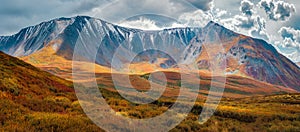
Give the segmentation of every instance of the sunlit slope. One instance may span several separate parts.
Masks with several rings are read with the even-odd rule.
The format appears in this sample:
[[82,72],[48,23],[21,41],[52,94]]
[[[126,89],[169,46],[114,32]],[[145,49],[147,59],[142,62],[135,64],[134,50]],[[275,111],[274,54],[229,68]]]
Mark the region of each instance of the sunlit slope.
[[83,113],[78,102],[71,82],[70,82],[34,67],[33,66],[18,59],[7,55],[1,52],[0,53],[0,127],[0,131],[68,131],[81,130],[102,131],[98,127],[91,122]]
[[71,83],[61,78],[54,76],[47,72],[41,70],[35,67],[16,58],[8,56],[1,52],[0,55],[0,67],[1,81],[0,86],[3,91],[11,92],[18,95],[19,94],[26,94],[26,92],[32,92],[38,94],[46,94],[51,93],[51,90],[59,91],[72,92],[73,90],[71,87]]
[[[71,83],[41,70],[16,58],[0,53],[0,106],[0,131],[103,131],[85,116],[77,100]],[[220,104],[214,115],[207,122],[202,125],[197,122],[205,100],[204,94],[200,94],[199,98],[187,118],[175,128],[171,131],[264,131],[300,131],[300,112],[299,110],[300,98],[299,94],[284,94],[268,96],[258,96],[241,99],[231,99],[234,97],[245,97],[246,93],[240,93],[234,90],[235,85],[239,88],[242,86],[250,93],[257,88],[264,92],[285,91],[294,91],[277,86],[273,86],[267,83],[257,81],[247,78],[243,78],[232,76],[227,78],[227,85],[231,91],[225,91],[225,97],[232,97],[222,99]],[[100,90],[108,103],[120,116],[125,116],[137,119],[149,118],[159,115],[167,110],[174,102],[179,89],[180,82],[178,83],[180,74],[172,72],[165,72],[168,79],[168,87],[167,91],[161,99],[150,104],[142,105],[131,103],[121,97],[114,89],[110,73],[97,74],[98,81]],[[147,81],[149,74],[143,75],[131,75],[130,79],[134,87],[139,90],[144,91],[148,89]],[[207,85],[211,83],[209,76],[202,76],[200,81],[201,89],[205,89]],[[198,82],[197,78],[191,78],[190,82]],[[220,86],[217,82],[214,86]],[[254,95],[260,95],[259,93]]]
[[[112,72],[110,67],[105,66],[101,66],[97,64],[91,63],[87,61],[73,62],[60,56],[55,54],[55,50],[53,47],[54,44],[60,44],[62,41],[52,41],[48,46],[37,52],[28,56],[22,57],[21,59],[33,65],[51,73],[66,79],[70,80],[74,80],[77,82],[82,82],[93,81],[88,76],[96,72],[96,77],[99,85],[107,85],[114,89],[113,81],[110,74],[119,74],[123,76],[129,76],[136,77],[133,83],[135,87],[133,88],[142,89],[147,89],[148,80],[140,77],[158,71],[162,71],[168,76],[172,75],[173,77],[175,74],[176,79],[172,78],[168,84],[173,84],[167,90],[166,95],[175,95],[179,91],[180,73],[186,70],[180,71],[179,67],[174,67],[166,69],[160,67],[159,63],[153,64],[146,62],[141,62],[129,64],[126,65],[127,69],[124,69],[124,71],[118,71]],[[282,86],[270,84],[263,81],[256,80],[242,72],[238,72],[235,74],[227,74],[227,79],[225,85],[225,90],[224,97],[240,98],[245,97],[260,95],[268,95],[282,93],[291,93],[298,92],[292,89]],[[200,85],[200,89],[198,93],[203,97],[207,96],[209,92],[210,85],[215,86],[222,88],[222,84],[211,81],[211,73],[209,69],[198,69],[200,70],[193,71],[195,75],[198,71],[201,79],[197,78],[197,76],[191,76],[189,81],[191,85]],[[82,71],[81,78],[72,78],[72,64],[76,64],[77,71]],[[244,67],[242,66],[236,66],[238,67],[231,66],[235,63],[231,62],[228,64],[233,68],[238,71]],[[199,56],[199,60],[206,58],[204,53]],[[156,61],[161,62],[165,61],[165,58],[161,58]],[[170,90],[172,86],[177,88],[177,90]],[[158,83],[156,87],[161,87]],[[125,87],[132,87],[130,86],[122,86]],[[186,72],[181,74],[187,74]]]
[[[59,60],[54,63],[50,63],[46,58],[51,58],[53,52],[46,50],[46,53],[40,53],[32,58],[28,57],[26,61],[32,63],[36,62],[43,67],[50,71],[56,72],[62,70],[66,74],[70,74],[70,66],[65,66],[71,63],[65,60],[72,60],[74,54],[83,60],[87,60],[96,57],[96,59],[89,62],[101,65],[96,71],[107,73],[106,72],[111,70],[105,69],[115,65],[111,62],[115,54],[117,57],[113,59],[119,63],[115,66],[122,64],[129,65],[133,55],[138,54],[135,64],[131,67],[136,68],[128,72],[131,74],[153,72],[151,68],[154,64],[159,67],[153,69],[165,69],[172,72],[173,68],[178,66],[175,60],[184,65],[191,62],[197,65],[198,69],[209,71],[213,65],[210,60],[225,60],[225,62],[216,63],[225,67],[227,74],[232,74],[244,77],[250,77],[256,80],[266,82],[275,85],[292,88],[299,91],[300,84],[298,80],[300,73],[299,67],[287,58],[279,53],[272,45],[262,40],[242,35],[228,29],[214,22],[209,22],[205,27],[195,27],[175,28],[156,31],[146,31],[122,27],[99,19],[86,16],[79,16],[70,18],[60,18],[45,22],[40,23],[40,24],[22,29],[19,33],[11,36],[0,36],[0,50],[11,55],[20,57],[33,55],[38,52],[42,52],[45,48],[54,48],[55,55],[53,56]],[[161,50],[161,52],[156,52],[148,51],[152,49]],[[74,51],[76,46],[80,46],[79,51]],[[212,57],[205,55],[207,53],[213,53]],[[88,71],[92,68],[81,66]],[[166,59],[161,62],[156,59]],[[69,78],[71,75],[63,75]],[[57,65],[61,68],[56,69]],[[224,47],[220,49],[215,47]],[[58,65],[57,62],[63,63]],[[174,59],[173,61],[170,56]]]
[[[202,132],[213,131],[211,132],[220,131],[300,131],[300,118],[299,114],[300,94],[278,94],[280,95],[262,96],[258,96],[241,99],[236,99],[226,98],[222,100],[214,114],[208,121],[201,125],[198,120],[204,105],[205,100],[201,99],[197,100],[193,108],[187,118],[172,130],[170,130],[175,132],[180,131],[189,131]],[[154,117],[163,113],[177,100],[173,99],[160,98],[159,100],[149,104],[143,105],[139,105],[128,101],[123,98],[116,91],[106,90],[109,87],[101,85],[100,87],[104,97],[110,106],[120,115],[137,119],[147,119],[151,117]],[[184,105],[190,104],[189,102]]]
[[[215,91],[210,92],[214,95],[223,95],[224,97],[235,98],[241,98],[254,96],[261,95],[267,95],[287,93],[294,93],[298,92],[292,89],[280,86],[274,85],[259,81],[249,78],[245,78],[238,76],[228,76],[225,82],[219,82],[210,76],[198,76],[194,74],[189,74],[190,78],[189,80],[184,80],[185,84],[186,85],[182,86],[181,74],[175,72],[171,72],[165,71],[164,73],[166,77],[167,81],[167,87],[163,95],[167,97],[177,97],[180,90],[181,86],[185,88],[190,88],[190,94],[199,94],[199,98],[205,98],[208,94],[211,87],[216,87],[219,91],[213,92]],[[100,73],[95,75],[99,86],[104,86],[115,92],[115,83],[122,87],[128,89],[137,89],[143,91],[147,91],[150,87],[149,78],[150,74],[138,75],[119,74],[113,75],[121,78],[125,78],[129,76],[130,81],[129,83],[124,79],[119,79],[113,80],[111,74],[102,74]],[[152,73],[152,78],[156,80],[153,85],[155,87],[164,87],[164,82],[158,80],[164,80],[165,78],[159,74]],[[199,87],[199,90],[195,91],[196,90],[192,90],[196,88]],[[224,93],[217,92],[222,91],[224,87]],[[126,93],[130,95],[130,92]]]
[[[34,53],[29,56],[25,56],[20,58],[26,62],[31,64],[44,70],[61,77],[65,79],[71,80],[72,78],[72,69],[73,61],[67,59],[63,57],[56,54],[56,50],[54,45],[59,45],[61,44],[61,40],[57,40],[56,41],[52,41],[49,45],[41,50]],[[92,72],[101,73],[110,73],[112,69],[102,66],[92,63],[83,61],[81,62],[76,62],[77,66],[74,66],[80,68],[75,70],[79,70],[94,73]]]

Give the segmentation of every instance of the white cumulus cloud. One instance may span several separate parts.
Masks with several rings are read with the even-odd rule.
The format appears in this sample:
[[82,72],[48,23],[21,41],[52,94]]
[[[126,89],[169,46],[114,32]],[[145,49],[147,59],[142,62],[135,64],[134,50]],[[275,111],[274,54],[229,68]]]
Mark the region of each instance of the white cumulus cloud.
[[173,24],[168,25],[164,25],[158,26],[160,25],[156,22],[158,21],[153,20],[143,17],[139,17],[139,19],[135,20],[128,20],[124,21],[118,25],[120,25],[120,26],[132,28],[146,30],[160,30],[168,28],[180,27],[184,27],[186,26],[176,22],[171,23]]
[[251,1],[247,0],[242,0],[241,3],[240,11],[246,15],[251,16],[252,16],[253,12],[253,9],[254,5]]
[[251,31],[250,31],[252,36],[255,37],[266,40],[267,41],[269,40],[269,36],[266,30],[266,22],[263,18],[259,17],[257,17],[256,22],[257,23],[256,28]]
[[297,30],[293,28],[289,27],[282,27],[279,31],[278,33],[282,36],[283,41],[283,45],[281,46],[294,48],[300,51],[300,30]]
[[182,23],[187,26],[202,27],[203,27],[208,24],[209,21],[214,20],[214,18],[211,13],[202,11],[203,10],[197,10],[197,11],[185,13],[180,16],[178,20],[181,24]]
[[259,3],[260,6],[264,9],[267,14],[269,18],[270,19],[275,21],[282,20],[280,21],[285,21],[289,19],[292,15],[292,14],[296,12],[296,9],[294,4],[291,4],[284,1],[278,0],[280,1],[274,0],[261,0]]
[[293,28],[289,27],[282,27],[278,32],[281,36],[282,37],[282,41],[281,42],[277,42],[277,45],[283,47],[283,48],[287,48],[293,52],[291,53],[284,53],[283,51],[283,54],[287,55],[289,58],[295,62],[300,62],[300,30],[297,30]]

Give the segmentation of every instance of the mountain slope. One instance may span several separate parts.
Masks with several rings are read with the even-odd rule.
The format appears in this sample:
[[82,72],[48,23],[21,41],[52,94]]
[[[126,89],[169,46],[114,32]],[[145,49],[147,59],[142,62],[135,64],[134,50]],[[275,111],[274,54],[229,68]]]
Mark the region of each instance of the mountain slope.
[[28,92],[36,93],[37,95],[39,94],[43,94],[48,95],[46,94],[51,93],[51,90],[63,92],[73,92],[75,91],[71,88],[71,82],[65,81],[65,80],[58,77],[54,76],[49,73],[40,70],[31,65],[24,62],[16,58],[12,57],[9,56],[1,52],[0,53],[0,72],[1,78],[0,87],[2,91],[5,91],[9,93],[18,95],[20,94],[25,95],[27,91]]
[[[147,62],[154,63],[164,69],[173,68],[180,64],[187,64],[191,60],[198,65],[199,70],[211,71],[211,59],[217,58],[226,60],[227,64],[226,70],[227,74],[231,74],[249,77],[260,81],[264,81],[273,84],[291,88],[300,91],[300,83],[297,78],[300,74],[300,69],[291,61],[276,51],[274,47],[264,41],[241,35],[229,30],[218,24],[213,22],[208,23],[204,28],[184,28],[168,29],[160,31],[145,31],[121,27],[98,19],[82,16],[71,18],[62,18],[43,23],[36,26],[23,29],[18,34],[8,37],[0,37],[0,50],[12,55],[19,56],[27,56],[47,47],[51,47],[55,50],[55,54],[69,60],[73,59],[75,44],[80,50],[75,54],[85,61],[92,62],[97,51],[95,62],[101,66],[117,68],[122,64],[130,64],[133,56],[138,55],[135,59],[135,63],[142,63]],[[224,51],[213,51],[213,49],[206,49],[204,45],[215,45],[222,44]],[[210,58],[205,54],[209,52],[216,52],[217,55]],[[115,60],[116,64],[112,64],[112,59],[116,51],[118,52]],[[162,58],[167,61],[156,61],[156,58]],[[149,51],[146,49],[156,49],[162,51]],[[170,55],[167,56],[159,52],[165,52]],[[43,62],[43,58],[37,61]],[[146,66],[141,69],[148,69]]]
[[0,112],[0,131],[63,131],[86,130],[88,129],[96,131],[102,130],[92,123],[83,113],[79,105],[71,82],[65,80],[58,77],[54,76],[47,72],[39,70],[39,69],[16,58],[12,57],[0,52]]
[[[64,80],[42,71],[16,58],[7,55],[0,52],[0,84],[0,131],[103,131],[84,115],[74,93],[70,82]],[[300,94],[285,94],[287,95],[266,96],[246,98],[244,99],[232,99],[224,98],[219,105],[217,110],[210,120],[204,124],[198,123],[199,113],[203,107],[204,100],[198,100],[195,104],[192,110],[186,119],[177,126],[171,131],[206,131],[217,130],[232,131],[236,130],[247,131],[299,131],[299,124],[300,120],[299,115],[300,111],[299,107],[300,99]],[[109,91],[110,87],[103,85],[101,91],[107,102],[116,112],[128,117],[140,119],[156,116],[168,109],[169,105],[173,103],[171,99],[163,99],[147,105],[138,105],[127,101],[115,91]],[[241,78],[231,78],[230,81],[235,82]],[[114,126],[114,130],[118,130],[118,126]],[[244,83],[250,83],[247,79]]]
[[72,19],[60,18],[61,19],[57,19],[47,22],[43,22],[38,25],[29,27],[23,29],[18,33],[14,35],[10,36],[0,37],[0,50],[10,55],[15,56],[23,56],[31,54],[41,49],[46,45],[52,40],[57,38],[58,35],[64,31],[66,27],[72,23],[73,21]]

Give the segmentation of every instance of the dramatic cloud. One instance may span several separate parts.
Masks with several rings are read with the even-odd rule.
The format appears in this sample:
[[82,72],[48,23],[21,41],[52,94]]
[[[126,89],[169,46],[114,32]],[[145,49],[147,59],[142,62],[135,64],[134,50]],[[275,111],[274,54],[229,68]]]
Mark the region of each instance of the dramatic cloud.
[[197,8],[200,9],[204,11],[206,11],[210,10],[213,6],[213,0],[185,0],[189,2]]
[[161,30],[169,28],[184,27],[188,26],[183,24],[182,24],[176,21],[172,21],[167,23],[168,24],[162,24],[161,21],[156,21],[152,19],[149,19],[145,17],[139,17],[138,19],[134,20],[127,20],[120,23],[119,25],[125,27],[140,29],[145,30]]
[[284,21],[288,20],[291,16],[293,12],[294,14],[296,11],[295,5],[293,4],[287,3],[283,1],[279,0],[280,1],[270,0],[260,0],[262,1],[258,4],[264,9],[267,14],[269,18],[270,19],[275,21],[282,20],[280,21]]
[[[173,27],[174,24],[179,24],[179,23],[176,19],[165,16],[153,14],[142,14],[140,15],[131,17],[123,21],[119,22],[118,21],[118,25],[124,26],[127,27],[138,28],[146,30],[153,30],[158,29],[154,27],[158,27],[160,29]],[[145,25],[145,27],[142,27],[142,25]],[[149,26],[152,25],[154,26]]]
[[256,29],[252,30],[251,33],[252,36],[258,38],[263,39],[267,41],[269,40],[269,37],[268,32],[267,34],[265,27],[266,29],[266,21],[263,19],[259,17],[257,17],[256,22],[258,24]]
[[254,27],[255,27],[256,22],[254,17],[252,17],[241,15],[236,15],[231,18],[219,19],[221,20],[217,21],[219,23],[223,25],[227,28],[229,28],[229,29],[240,33],[247,34],[247,32],[243,32],[243,30],[249,30],[253,28]]
[[160,30],[161,28],[157,26],[155,21],[149,20],[150,19],[141,18],[140,20],[132,21],[128,21],[121,24],[119,25],[121,26],[134,28],[146,30],[152,29],[150,30]]
[[241,4],[240,11],[244,14],[248,16],[252,16],[253,12],[253,10],[254,4],[248,0],[244,0],[240,2],[242,3]]
[[269,35],[266,30],[266,20],[260,15],[258,13],[257,15],[255,10],[257,10],[255,4],[248,0],[244,0],[240,2],[240,14],[237,14],[232,17],[230,17],[230,16],[219,21],[219,23],[223,24],[226,27],[237,32],[251,36],[257,38],[269,41],[270,39]]
[[281,36],[282,37],[282,41],[277,41],[276,44],[279,47],[283,47],[280,49],[284,49],[286,50],[281,50],[282,53],[288,57],[293,61],[296,62],[300,62],[300,30],[296,30],[296,29],[289,27],[282,27],[278,32]]
[[278,33],[282,36],[283,42],[282,46],[285,47],[294,48],[298,50],[299,52],[300,50],[300,30],[297,30],[290,27],[282,27],[279,31]]
[[[1,23],[0,24],[0,35],[10,35],[15,33],[21,29],[28,26],[35,25],[43,21],[47,21],[55,18],[64,17],[72,17],[78,15],[86,15],[106,20],[107,21],[124,26],[129,27],[151,30],[155,30],[172,27],[183,27],[187,26],[202,27],[212,20],[236,32],[265,40],[270,43],[281,46],[278,50],[291,58],[299,58],[299,43],[300,15],[295,12],[300,9],[300,0],[158,0],[70,0],[58,0],[52,1],[30,0],[7,0],[1,1],[0,10]],[[152,13],[152,16],[147,15]]]
[[152,0],[58,0],[52,1],[30,0],[26,1],[22,0],[11,0],[9,1],[2,1],[0,5],[0,15],[1,19],[0,28],[0,35],[7,35],[15,33],[21,29],[25,27],[37,24],[43,21],[47,21],[55,18],[64,17],[70,17],[78,15],[86,15],[106,20],[113,23],[118,23],[130,17],[142,14],[155,14],[167,16],[172,18],[177,19],[183,14],[188,12],[192,12],[198,10],[209,11],[213,6],[213,0],[158,0],[160,1]]
[[182,14],[179,18],[178,20],[181,24],[182,23],[187,26],[202,27],[204,27],[209,21],[214,20],[214,17],[210,13],[202,11],[203,10],[198,10],[196,11]]
[[250,16],[237,15],[232,18],[224,19],[219,22],[224,25],[226,27],[234,31],[247,35],[257,38],[262,39],[267,41],[269,40],[269,36],[266,30],[265,21],[264,19],[259,17],[260,16],[254,16],[250,17]]
[[22,0],[5,0],[1,1],[0,8],[0,16],[1,20],[0,27],[0,34],[10,34],[15,33],[22,28],[36,24],[45,21],[55,18],[66,16],[67,17],[83,14],[90,11],[95,8],[100,6],[107,2],[107,0],[88,0],[90,1],[84,0],[55,0],[51,1],[35,0],[26,1]]
[[255,21],[254,17],[246,16],[246,17],[244,16],[238,15],[233,18],[236,19],[236,26],[246,29],[250,29],[255,26]]
[[232,17],[225,18],[224,20],[219,23],[221,23],[225,25],[225,27],[227,26],[231,27],[232,30],[239,31],[244,29],[248,30],[253,28],[254,26],[255,28],[256,21],[256,17],[253,16],[253,10],[254,4],[251,2],[247,0],[244,0],[240,2],[240,13],[242,14],[237,14]]
[[92,17],[93,16],[104,19],[111,22],[117,22],[125,20],[129,18],[129,17],[136,16],[143,14],[155,14],[169,17],[177,19],[181,14],[192,11],[199,10],[198,8],[197,8],[192,4],[187,1],[183,0],[159,0],[159,2],[155,0],[118,0],[113,3],[109,5],[104,8],[94,9],[92,13],[91,11]]

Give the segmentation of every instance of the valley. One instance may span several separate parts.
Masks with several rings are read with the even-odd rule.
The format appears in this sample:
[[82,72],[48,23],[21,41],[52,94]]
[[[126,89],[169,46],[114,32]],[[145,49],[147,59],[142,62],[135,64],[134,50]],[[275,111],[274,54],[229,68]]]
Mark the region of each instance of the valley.
[[[0,53],[1,58],[0,63],[1,68],[0,73],[4,78],[0,80],[0,103],[2,107],[0,109],[0,130],[3,131],[103,131],[91,121],[87,117],[82,110],[72,87],[72,83],[42,71],[16,58]],[[191,112],[186,119],[170,131],[233,131],[237,130],[246,131],[298,131],[300,124],[300,95],[297,93],[293,94],[280,94],[268,96],[260,96],[248,97],[241,99],[236,99],[228,97],[224,97],[221,101],[214,115],[205,124],[198,124],[199,112],[202,110],[205,99],[205,97],[198,98]],[[176,92],[170,92],[174,94],[165,93],[159,100],[149,104],[143,105],[136,104],[129,102],[120,96],[114,89],[111,83],[110,74],[98,74],[99,78],[102,83],[99,88],[108,104],[119,114],[133,118],[142,119],[156,116],[166,111],[169,106],[173,104],[176,98]],[[176,91],[177,87],[174,81],[176,78],[175,73],[166,73],[170,78],[168,87]],[[134,79],[139,78],[139,82],[144,84],[145,76],[137,76],[130,77]],[[147,85],[142,85],[146,87],[136,87],[140,90],[147,90]],[[135,85],[140,86],[137,82]],[[18,83],[13,82],[18,80]]]
[[[11,36],[0,36],[0,103],[0,131],[105,131],[100,128],[87,116],[87,112],[81,108],[87,104],[93,109],[98,110],[102,108],[93,108],[94,104],[84,100],[77,100],[82,91],[73,87],[79,84],[88,84],[95,81],[96,89],[100,91],[106,102],[113,110],[117,116],[129,117],[135,119],[145,119],[163,114],[176,102],[182,89],[184,89],[184,100],[179,104],[191,106],[192,109],[184,120],[170,131],[285,131],[300,131],[300,84],[299,79],[300,69],[297,65],[281,54],[271,45],[264,41],[236,33],[212,21],[202,28],[194,27],[167,29],[159,31],[147,31],[122,27],[107,22],[102,20],[86,16],[78,16],[70,18],[60,18],[22,29],[19,33]],[[166,88],[159,99],[148,104],[141,104],[130,102],[120,95],[121,93],[130,98],[138,98],[134,90],[138,91],[143,94],[148,92],[153,86],[159,93],[160,89]],[[222,98],[212,118],[203,124],[199,123],[199,116],[209,95]],[[129,131],[133,128],[120,128],[113,123],[120,123],[120,120],[114,122],[107,121],[111,129],[119,131]],[[191,96],[196,96],[196,101],[194,105],[190,101]],[[93,89],[85,88],[92,93],[96,93]],[[95,102],[101,99],[97,97]]]

